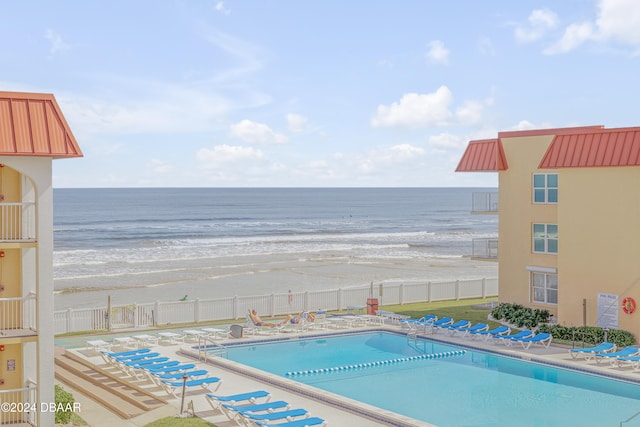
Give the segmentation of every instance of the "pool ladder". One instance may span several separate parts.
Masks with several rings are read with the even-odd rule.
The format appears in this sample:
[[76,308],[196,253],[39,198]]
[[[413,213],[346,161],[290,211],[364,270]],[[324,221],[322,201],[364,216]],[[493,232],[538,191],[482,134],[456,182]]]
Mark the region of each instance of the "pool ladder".
[[[206,363],[209,356],[216,356],[228,358],[228,351],[226,347],[218,343],[209,337],[205,336],[203,337],[198,337],[198,360]],[[209,342],[212,346],[208,345]]]

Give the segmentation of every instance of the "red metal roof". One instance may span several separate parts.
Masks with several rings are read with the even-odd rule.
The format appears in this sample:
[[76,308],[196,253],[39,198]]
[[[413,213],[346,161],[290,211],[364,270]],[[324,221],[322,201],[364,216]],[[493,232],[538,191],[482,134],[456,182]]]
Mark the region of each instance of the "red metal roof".
[[507,169],[507,164],[505,154],[500,139],[489,139],[487,140],[480,140],[470,141],[456,169],[456,172],[481,172],[479,171],[489,172],[502,171]]
[[23,156],[40,156],[60,158],[82,157],[82,153],[53,95],[49,94],[10,92],[0,92],[0,155]]
[[603,129],[596,131],[564,134],[555,136],[552,142],[539,165],[540,169],[547,169],[577,167],[605,167],[628,166],[640,166],[640,127],[632,128]]

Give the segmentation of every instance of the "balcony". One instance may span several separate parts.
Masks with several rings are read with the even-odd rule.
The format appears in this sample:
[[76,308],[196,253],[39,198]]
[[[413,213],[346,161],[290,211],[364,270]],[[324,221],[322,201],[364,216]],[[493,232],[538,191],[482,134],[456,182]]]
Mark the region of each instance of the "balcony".
[[472,213],[479,214],[494,214],[498,212],[498,192],[474,192],[472,195]]
[[34,202],[26,202],[24,203],[0,203],[0,242],[36,242],[36,207]]
[[0,298],[0,338],[33,336],[37,335],[36,318],[36,297],[35,293],[30,293],[27,297],[4,298]]
[[498,261],[498,238],[477,238],[472,240],[472,259],[483,260]]
[[7,405],[7,410],[0,411],[0,425],[25,426],[37,426],[37,413],[39,409],[37,401],[37,388],[35,383],[29,381],[26,388],[14,389],[0,390],[0,403]]

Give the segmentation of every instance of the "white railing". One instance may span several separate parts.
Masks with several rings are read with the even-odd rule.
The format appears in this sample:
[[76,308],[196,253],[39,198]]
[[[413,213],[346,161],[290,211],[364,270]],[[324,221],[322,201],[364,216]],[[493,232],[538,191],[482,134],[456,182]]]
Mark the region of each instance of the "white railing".
[[27,387],[18,389],[0,390],[0,406],[3,408],[0,412],[0,425],[23,424],[37,426],[37,411],[39,410],[36,395],[37,388],[35,384],[29,383]]
[[35,293],[31,293],[25,297],[5,298],[0,298],[0,336],[5,335],[13,335],[20,336],[36,334],[36,297]]
[[[425,282],[355,287],[326,290],[251,296],[239,296],[216,299],[200,299],[185,301],[157,301],[153,303],[133,304],[125,306],[112,306],[111,316],[107,315],[108,311],[106,307],[96,308],[72,309],[54,312],[54,327],[55,334],[84,331],[105,330],[121,328],[143,328],[172,324],[229,320],[239,320],[243,322],[249,309],[255,308],[264,317],[292,314],[305,310],[327,309],[332,311],[345,310],[350,306],[365,306],[368,298],[377,298],[380,305],[390,305],[425,302],[494,297],[498,295],[498,279],[483,279],[478,279],[441,282]],[[126,323],[123,316],[118,317],[113,315],[123,311],[128,313]]]
[[474,192],[472,195],[472,213],[498,213],[498,192]]
[[472,240],[472,258],[483,259],[498,260],[498,238],[477,238]]
[[0,203],[0,241],[8,242],[9,241],[36,241],[36,210],[34,202],[25,202],[23,203]]

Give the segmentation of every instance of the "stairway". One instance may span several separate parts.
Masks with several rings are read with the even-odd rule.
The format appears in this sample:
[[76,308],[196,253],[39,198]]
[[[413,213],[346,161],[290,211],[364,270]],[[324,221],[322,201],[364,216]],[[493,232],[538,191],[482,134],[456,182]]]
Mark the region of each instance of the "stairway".
[[131,384],[104,370],[95,366],[81,357],[65,351],[64,347],[55,347],[55,377],[60,381],[72,387],[100,404],[124,419],[132,418],[167,404],[167,402],[138,386]]

